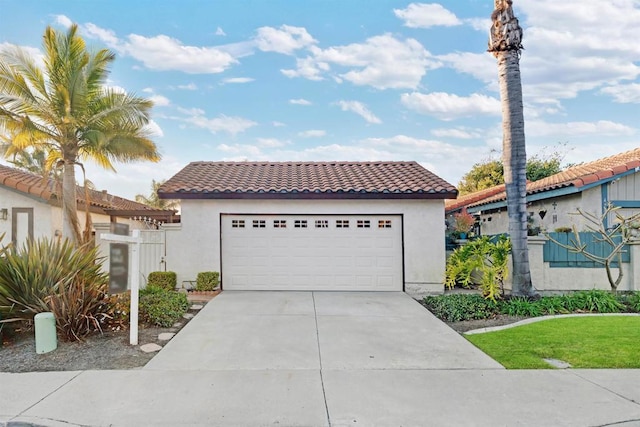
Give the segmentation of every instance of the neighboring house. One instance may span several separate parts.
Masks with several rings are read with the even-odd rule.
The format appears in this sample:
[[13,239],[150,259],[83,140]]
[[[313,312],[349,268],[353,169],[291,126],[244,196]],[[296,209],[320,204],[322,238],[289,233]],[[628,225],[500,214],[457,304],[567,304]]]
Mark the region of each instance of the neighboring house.
[[[527,209],[535,227],[548,231],[553,231],[559,228],[576,226],[580,230],[584,230],[584,223],[580,215],[570,215],[580,209],[600,217],[609,203],[621,208],[619,213],[626,216],[640,211],[640,148],[629,151],[605,158],[571,167],[555,175],[527,184]],[[508,232],[508,220],[506,202],[506,193],[503,185],[463,196],[456,200],[448,201],[446,205],[446,213],[447,217],[464,209],[479,217],[481,234],[488,235]],[[606,219],[609,226],[615,221],[615,217]]]
[[158,192],[161,198],[181,200],[181,232],[167,234],[168,269],[177,272],[179,281],[194,280],[199,271],[220,271],[224,290],[285,290],[406,291],[412,293],[441,292],[445,265],[444,236],[444,199],[456,197],[457,191],[453,186],[414,162],[192,162],[165,183]]
[[[61,236],[62,224],[62,214],[61,203],[53,180],[47,180],[38,175],[0,164],[0,235],[6,233],[1,243],[5,245],[11,242],[20,246],[27,238],[54,237]],[[93,225],[108,224],[116,222],[128,224],[133,229],[143,229],[148,227],[149,222],[154,220],[163,222],[172,221],[173,211],[160,211],[139,203],[100,191],[89,190],[89,209]],[[85,227],[85,192],[83,187],[77,187],[78,212],[81,228]]]

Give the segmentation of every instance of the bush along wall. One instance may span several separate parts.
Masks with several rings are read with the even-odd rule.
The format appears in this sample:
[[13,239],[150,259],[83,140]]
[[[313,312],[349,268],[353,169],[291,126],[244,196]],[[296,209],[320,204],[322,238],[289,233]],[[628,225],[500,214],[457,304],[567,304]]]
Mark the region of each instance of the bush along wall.
[[157,271],[149,273],[147,282],[147,286],[155,287],[159,287],[166,290],[171,291],[175,290],[177,286],[177,276],[175,272],[169,271],[165,272]]
[[196,283],[196,291],[213,291],[219,286],[220,282],[220,277],[219,272],[201,272],[197,274]]

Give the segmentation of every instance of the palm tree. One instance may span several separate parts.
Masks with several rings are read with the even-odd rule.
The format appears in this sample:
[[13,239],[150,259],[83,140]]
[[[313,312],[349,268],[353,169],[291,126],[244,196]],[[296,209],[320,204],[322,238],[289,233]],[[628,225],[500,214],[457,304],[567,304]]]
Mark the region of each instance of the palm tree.
[[106,48],[93,53],[88,51],[84,41],[78,34],[77,25],[72,25],[66,33],[58,32],[50,27],[46,28],[43,38],[44,56],[44,68],[40,68],[29,54],[17,47],[0,53],[0,137],[8,142],[4,155],[8,157],[26,148],[39,149],[52,155],[62,167],[62,188],[63,236],[79,244],[82,240],[77,210],[75,167],[89,158],[104,168],[114,170],[113,161],[127,162],[139,160],[159,161],[160,157],[155,144],[150,140],[147,128],[152,102],[105,86],[111,64],[116,56]]
[[519,62],[522,45],[522,30],[512,8],[512,0],[494,0],[495,9],[491,16],[492,22],[490,33],[488,51],[493,53],[498,62],[498,70],[502,108],[503,136],[503,160],[509,222],[509,233],[512,241],[513,277],[512,294],[518,296],[535,296],[536,292],[532,285],[529,262],[527,239],[526,180],[526,157],[522,89]]
[[147,196],[138,193],[135,197],[136,202],[141,203],[156,209],[164,209],[169,210],[176,209],[179,203],[175,200],[160,199],[158,195],[158,190],[165,182],[165,180],[158,181],[152,180],[151,189],[151,194]]

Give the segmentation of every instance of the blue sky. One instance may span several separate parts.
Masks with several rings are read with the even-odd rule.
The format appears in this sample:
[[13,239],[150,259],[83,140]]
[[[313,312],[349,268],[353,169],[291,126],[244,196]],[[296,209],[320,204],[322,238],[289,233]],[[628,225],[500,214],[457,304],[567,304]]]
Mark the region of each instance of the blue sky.
[[[73,21],[92,48],[111,48],[117,55],[108,84],[155,100],[151,126],[163,158],[159,164],[143,163],[116,166],[117,174],[88,165],[88,176],[99,188],[127,198],[149,193],[151,180],[167,179],[191,161],[248,160],[292,161],[371,160],[414,160],[455,185],[470,167],[501,148],[501,122],[496,61],[486,50],[493,0],[453,0],[430,3],[379,0],[127,1],[26,1],[0,0],[0,50],[11,44],[22,46],[38,58],[45,26],[50,25],[63,31]],[[640,0],[515,0],[515,10],[525,31],[521,67],[523,82],[528,155],[537,154],[544,148],[566,143],[566,162],[589,161],[637,147],[640,94]]]

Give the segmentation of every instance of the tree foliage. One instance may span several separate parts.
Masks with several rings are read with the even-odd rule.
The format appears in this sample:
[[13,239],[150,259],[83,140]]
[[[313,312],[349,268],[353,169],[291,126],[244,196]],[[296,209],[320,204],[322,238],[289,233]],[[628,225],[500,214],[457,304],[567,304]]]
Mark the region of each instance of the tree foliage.
[[160,209],[168,209],[166,210],[176,209],[178,206],[178,202],[174,200],[163,199],[159,198],[158,193],[159,188],[165,183],[165,180],[158,181],[152,180],[151,188],[151,192],[149,196],[146,196],[142,194],[137,194],[135,197],[136,202],[141,203],[153,208]]
[[[458,189],[461,195],[467,194],[496,186],[504,183],[504,170],[502,161],[490,157],[473,165],[470,171],[464,175],[458,185]],[[563,161],[565,154],[563,149],[564,143],[555,147],[554,151],[550,153],[546,153],[546,148],[529,158],[526,163],[526,179],[529,181],[536,181],[563,171]]]
[[0,54],[0,140],[4,144],[3,153],[8,159],[25,149],[39,150],[47,154],[46,167],[51,168],[54,163],[62,167],[62,184],[63,236],[77,243],[83,240],[78,219],[75,168],[89,158],[104,168],[114,170],[113,162],[129,162],[139,160],[159,161],[160,157],[156,146],[149,138],[148,124],[152,102],[107,86],[109,67],[116,57],[110,50],[103,49],[93,53],[88,51],[84,41],[78,34],[78,25],[72,25],[65,34],[47,26],[43,37],[44,67],[40,67],[29,53],[18,47],[4,49]]

